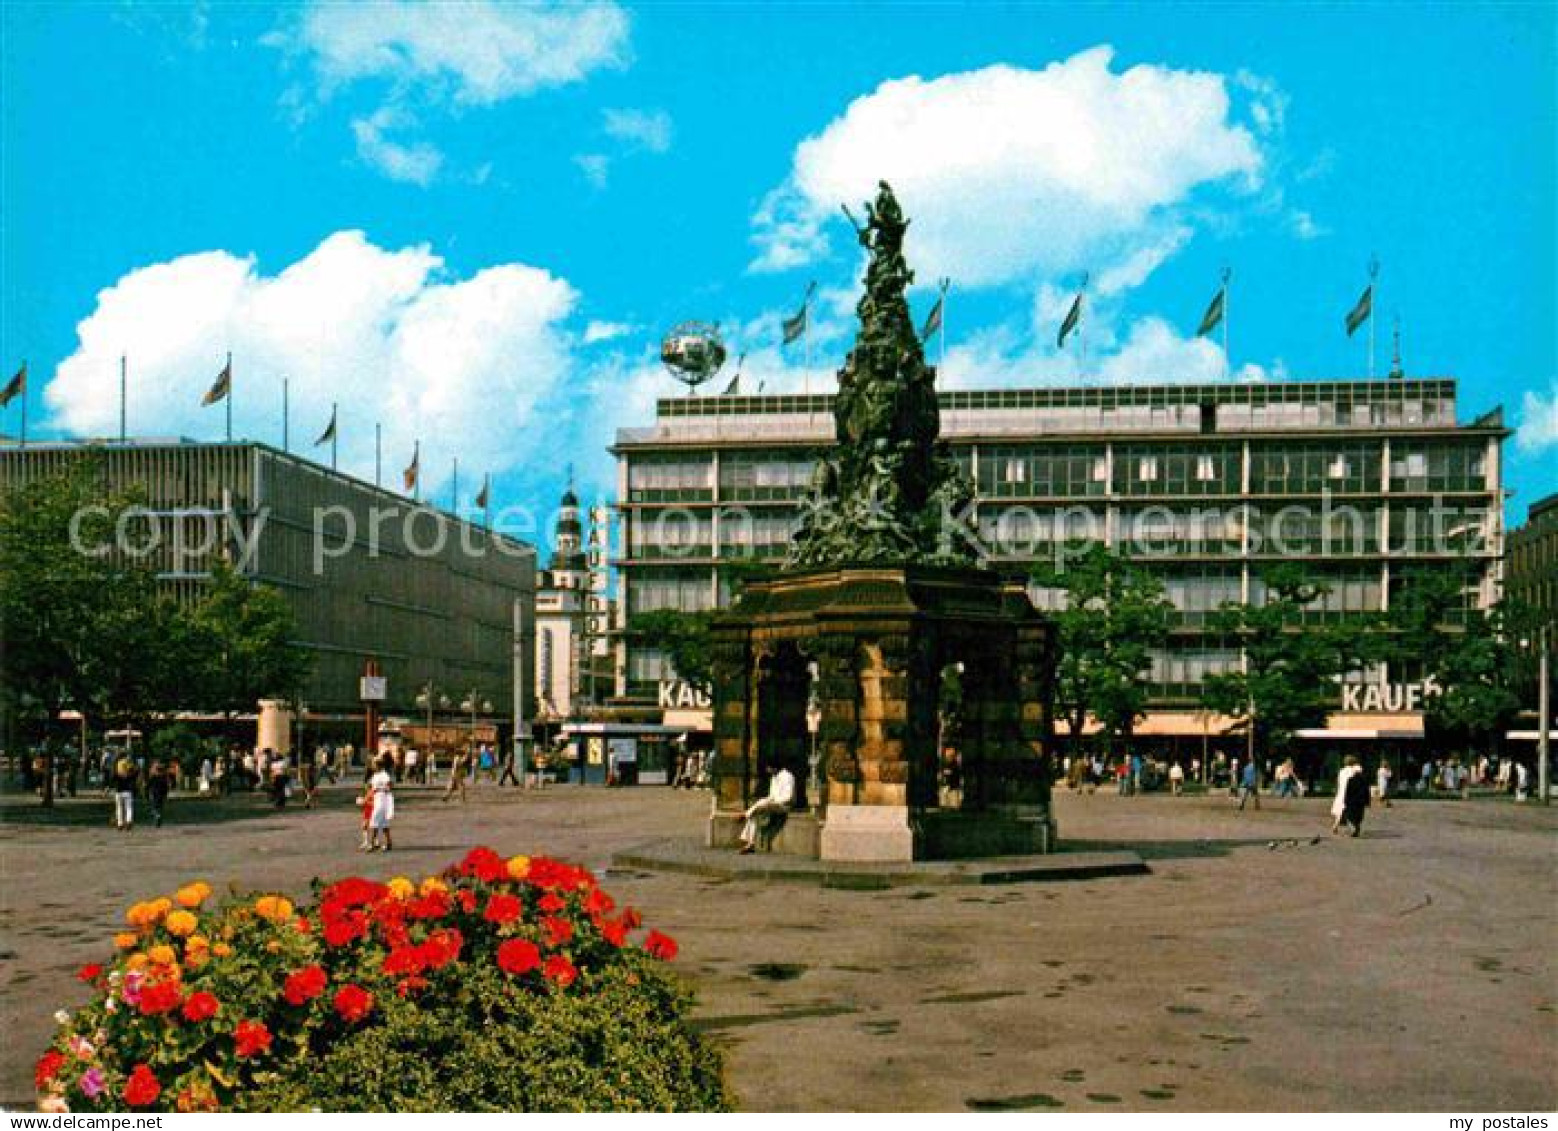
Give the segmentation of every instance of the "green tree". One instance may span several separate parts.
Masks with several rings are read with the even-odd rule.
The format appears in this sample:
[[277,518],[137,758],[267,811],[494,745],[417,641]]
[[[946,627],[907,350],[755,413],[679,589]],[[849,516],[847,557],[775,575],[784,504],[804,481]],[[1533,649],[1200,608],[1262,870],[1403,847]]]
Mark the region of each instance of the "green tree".
[[1063,606],[1054,613],[1060,653],[1057,671],[1057,707],[1068,720],[1073,743],[1079,742],[1088,716],[1094,718],[1109,741],[1128,740],[1145,709],[1149,692],[1145,677],[1150,668],[1152,652],[1167,640],[1172,609],[1160,581],[1144,568],[1094,542],[1064,569],[1040,570],[1033,577],[1038,585],[1063,592]]
[[1518,709],[1516,642],[1529,627],[1529,613],[1505,602],[1486,610],[1465,607],[1465,577],[1452,572],[1421,570],[1408,575],[1387,617],[1389,659],[1396,668],[1420,674],[1426,685],[1424,696],[1425,730],[1431,742],[1457,745],[1468,751],[1476,744],[1488,742]]
[[311,666],[309,655],[296,644],[297,628],[292,610],[280,592],[269,585],[253,583],[224,564],[215,568],[208,586],[190,612],[190,652],[202,658],[198,670],[191,672],[203,706],[229,715],[253,709],[261,698],[294,699],[307,681]]
[[1265,600],[1252,604],[1227,603],[1212,615],[1208,626],[1242,649],[1244,669],[1208,676],[1202,683],[1202,706],[1240,721],[1235,729],[1250,735],[1261,751],[1284,751],[1299,728],[1320,726],[1337,706],[1339,679],[1345,674],[1376,660],[1380,653],[1378,625],[1362,617],[1335,624],[1305,624],[1305,612],[1330,591],[1295,566],[1285,564],[1264,575]]
[[691,612],[669,609],[662,609],[638,614],[629,620],[629,631],[640,637],[643,643],[665,655],[679,678],[706,694],[712,693],[712,654],[710,644],[710,631],[714,613],[707,611]]

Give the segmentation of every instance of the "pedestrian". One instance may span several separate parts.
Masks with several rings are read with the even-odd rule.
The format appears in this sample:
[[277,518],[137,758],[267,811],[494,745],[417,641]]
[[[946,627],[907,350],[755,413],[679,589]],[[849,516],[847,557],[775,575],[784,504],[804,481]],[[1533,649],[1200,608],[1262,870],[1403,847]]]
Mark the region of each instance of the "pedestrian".
[[1175,761],[1170,768],[1168,775],[1171,789],[1171,795],[1182,795],[1185,777],[1185,771],[1179,762]]
[[213,781],[213,764],[210,756],[204,756],[201,761],[198,773],[198,793],[202,796],[208,796],[212,793]]
[[503,760],[503,770],[497,784],[501,786],[511,783],[517,787],[521,785],[517,771],[517,765],[519,746],[519,740],[517,739],[511,743],[506,756]]
[[1391,807],[1390,794],[1390,788],[1392,776],[1392,772],[1387,759],[1381,758],[1376,773],[1376,790],[1382,807]]
[[468,747],[457,750],[451,763],[449,781],[441,800],[448,801],[457,791],[463,804],[466,800],[466,780],[470,773],[471,763],[471,753]]
[[415,747],[408,747],[405,754],[405,777],[408,782],[414,782],[419,781],[420,753]]
[[269,751],[265,751],[265,763],[269,776],[268,788],[273,806],[279,810],[284,809],[289,791],[290,777],[288,762],[285,755],[274,755]]
[[172,779],[175,768],[172,764],[165,764],[159,760],[154,760],[149,768],[146,789],[149,810],[155,827],[161,827],[167,800],[171,791]]
[[1513,768],[1513,774],[1515,785],[1515,798],[1518,803],[1528,800],[1530,772],[1522,761],[1515,761]]
[[1355,773],[1350,776],[1344,788],[1344,806],[1343,823],[1352,827],[1352,837],[1360,837],[1365,811],[1370,803],[1370,793],[1366,777],[1354,758]]
[[298,770],[300,786],[302,790],[305,808],[313,808],[319,783],[318,759],[323,755],[322,749],[312,758],[304,751],[300,749]]
[[491,781],[496,781],[496,762],[490,746],[484,742],[480,747],[477,762],[480,774],[484,775]]
[[1252,758],[1246,762],[1243,770],[1238,808],[1242,812],[1247,801],[1253,800],[1255,810],[1260,810],[1260,802],[1258,790],[1259,778],[1259,773],[1256,761]]
[[116,761],[112,769],[111,782],[115,805],[115,827],[123,831],[128,831],[133,828],[134,814],[134,801],[137,781],[139,774],[134,761],[126,753]]
[[1362,773],[1357,757],[1347,754],[1342,768],[1338,775],[1336,793],[1331,806],[1331,813],[1333,817],[1332,834],[1338,832],[1347,817],[1348,786],[1352,779]]
[[760,840],[769,845],[790,808],[795,798],[795,778],[788,769],[780,766],[771,777],[768,794],[759,799],[745,811],[743,828],[740,837],[739,854],[753,854]]
[[391,825],[394,815],[393,780],[388,770],[388,760],[382,757],[375,763],[376,768],[368,783],[368,791],[371,797],[368,851],[376,850],[387,852],[392,850]]

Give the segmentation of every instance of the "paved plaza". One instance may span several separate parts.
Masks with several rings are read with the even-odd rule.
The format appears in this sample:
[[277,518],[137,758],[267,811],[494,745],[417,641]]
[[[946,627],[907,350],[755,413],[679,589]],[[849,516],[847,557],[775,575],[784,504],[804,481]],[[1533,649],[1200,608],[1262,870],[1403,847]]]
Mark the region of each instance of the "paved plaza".
[[417,873],[450,863],[474,843],[576,859],[606,873],[605,886],[681,942],[678,966],[698,993],[697,1022],[723,1044],[735,1093],[746,1110],[1196,1110],[1225,1109],[1550,1110],[1558,1106],[1558,812],[1496,800],[1409,802],[1371,811],[1363,840],[1329,837],[1325,799],[1266,803],[1259,812],[1238,813],[1228,798],[1057,794],[1058,818],[1067,845],[1092,851],[1133,850],[1149,863],[1150,875],[983,886],[899,886],[875,892],[609,868],[613,854],[641,843],[698,832],[710,804],[707,793],[558,787],[524,795],[483,786],[464,807],[415,788],[401,791],[395,853],[362,857],[348,789],[330,790],[321,810],[273,812],[254,797],[214,803],[175,799],[169,825],[120,834],[108,827],[109,804],[99,797],[70,801],[46,818],[29,798],[6,796],[0,828],[0,980],[0,1099],[10,1106],[31,1096],[31,1065],[52,1027],[52,1011],[82,999],[74,968],[103,957],[127,903],[191,879],[304,894],[313,875]]

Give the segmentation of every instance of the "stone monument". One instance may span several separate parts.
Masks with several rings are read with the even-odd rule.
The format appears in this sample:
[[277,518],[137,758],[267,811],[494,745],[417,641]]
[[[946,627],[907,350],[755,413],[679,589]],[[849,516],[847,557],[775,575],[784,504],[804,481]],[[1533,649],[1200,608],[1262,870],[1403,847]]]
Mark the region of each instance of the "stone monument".
[[[940,439],[934,369],[926,364],[905,296],[913,277],[902,252],[907,220],[884,182],[857,233],[869,256],[856,341],[838,376],[835,449],[819,463],[785,568],[773,579],[751,582],[713,628],[715,800],[707,837],[710,847],[735,846],[744,812],[780,765],[791,770],[803,790],[773,848],[838,861],[878,862],[1047,851],[1054,845],[1048,749],[1055,659],[1052,628],[1027,599],[1024,585],[977,566],[970,484]],[[955,735],[950,734],[942,687],[953,679],[961,690]]]

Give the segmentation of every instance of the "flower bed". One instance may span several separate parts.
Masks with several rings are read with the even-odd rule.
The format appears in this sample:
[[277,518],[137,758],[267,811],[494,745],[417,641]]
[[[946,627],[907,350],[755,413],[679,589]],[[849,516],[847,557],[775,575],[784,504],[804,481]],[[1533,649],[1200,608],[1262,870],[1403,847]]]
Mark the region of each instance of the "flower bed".
[[314,887],[314,905],[296,908],[285,896],[232,897],[214,906],[210,886],[200,882],[130,908],[114,962],[83,967],[78,976],[99,991],[93,1002],[61,1019],[61,1029],[35,1069],[43,1109],[84,1111],[431,1110],[723,1110],[726,1103],[718,1056],[684,1021],[689,998],[664,967],[677,945],[602,891],[589,871],[547,858],[504,857],[479,847],[438,876],[380,882],[354,877]]

